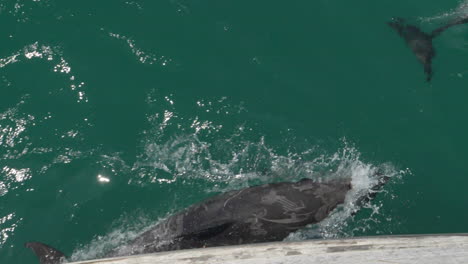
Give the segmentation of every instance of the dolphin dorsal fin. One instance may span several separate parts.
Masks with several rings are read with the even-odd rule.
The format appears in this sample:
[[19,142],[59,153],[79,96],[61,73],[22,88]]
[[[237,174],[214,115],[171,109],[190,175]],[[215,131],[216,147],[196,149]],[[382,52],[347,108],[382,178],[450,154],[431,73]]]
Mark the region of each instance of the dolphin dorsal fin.
[[38,242],[27,242],[29,243],[25,243],[25,247],[32,249],[35,255],[39,258],[40,264],[60,264],[65,257],[65,255],[61,252],[45,244]]

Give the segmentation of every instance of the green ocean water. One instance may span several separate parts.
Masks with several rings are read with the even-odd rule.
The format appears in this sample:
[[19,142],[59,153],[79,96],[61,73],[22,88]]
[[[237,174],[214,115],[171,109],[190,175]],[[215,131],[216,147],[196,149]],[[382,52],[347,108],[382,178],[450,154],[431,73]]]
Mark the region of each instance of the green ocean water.
[[340,215],[293,235],[290,239],[330,238],[369,235],[468,232],[468,167],[468,113],[467,58],[468,26],[453,27],[435,40],[434,80],[427,83],[421,66],[399,36],[384,23],[399,15],[429,30],[468,12],[461,1],[352,1],[324,0],[310,1],[158,0],[98,1],[0,0],[0,263],[38,263],[33,254],[22,246],[26,241],[40,241],[53,245],[75,260],[97,257],[114,246],[123,243],[167,215],[217,193],[262,183],[322,176],[339,172],[362,183],[376,170],[384,170],[394,176],[381,194],[355,216]]

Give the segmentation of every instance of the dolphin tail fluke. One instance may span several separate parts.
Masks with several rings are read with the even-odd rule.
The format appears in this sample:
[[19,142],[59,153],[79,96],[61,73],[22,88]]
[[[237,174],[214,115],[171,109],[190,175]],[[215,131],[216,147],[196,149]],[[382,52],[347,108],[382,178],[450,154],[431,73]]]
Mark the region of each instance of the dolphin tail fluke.
[[426,76],[426,81],[430,82],[433,74],[432,69],[432,60],[435,55],[435,51],[432,44],[433,38],[439,34],[447,28],[443,27],[436,30],[429,34],[423,31],[420,27],[406,23],[405,19],[394,17],[387,24],[397,32],[406,42],[422,65],[423,65]]
[[39,258],[40,264],[60,264],[65,259],[65,255],[61,252],[45,244],[38,242],[27,242],[29,243],[25,243],[25,247],[28,248],[32,249],[35,255]]
[[433,73],[432,70],[432,65],[431,63],[427,63],[425,64],[424,65],[424,71],[426,75],[426,81],[429,82],[431,81]]

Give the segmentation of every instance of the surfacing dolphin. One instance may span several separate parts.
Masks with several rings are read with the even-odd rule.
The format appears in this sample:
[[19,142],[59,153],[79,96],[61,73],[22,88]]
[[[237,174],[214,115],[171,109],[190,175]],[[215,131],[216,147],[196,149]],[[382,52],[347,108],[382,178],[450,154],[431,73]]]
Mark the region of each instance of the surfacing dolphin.
[[468,23],[468,17],[464,18],[459,18],[449,23],[434,30],[430,34],[423,31],[416,26],[407,23],[401,18],[393,18],[392,21],[386,23],[395,30],[403,38],[416,56],[418,60],[422,63],[426,75],[426,79],[429,83],[431,80],[433,75],[432,66],[432,60],[436,54],[433,45],[432,40],[446,30],[451,27],[457,25],[464,24]]
[[[309,179],[303,179],[298,182],[284,182],[267,184],[224,193],[210,198],[200,203],[191,206],[180,212],[165,219],[127,244],[111,251],[104,257],[111,257],[131,255],[173,250],[264,242],[279,241],[284,239],[291,233],[311,224],[318,223],[329,215],[332,210],[345,201],[345,196],[352,187],[350,180],[335,180],[319,183]],[[57,264],[65,260],[65,255],[59,251],[45,244],[38,242],[29,242],[24,245],[32,249],[42,264]],[[380,178],[378,183],[366,194],[358,198],[357,203],[371,200],[382,186],[390,179],[379,174]]]

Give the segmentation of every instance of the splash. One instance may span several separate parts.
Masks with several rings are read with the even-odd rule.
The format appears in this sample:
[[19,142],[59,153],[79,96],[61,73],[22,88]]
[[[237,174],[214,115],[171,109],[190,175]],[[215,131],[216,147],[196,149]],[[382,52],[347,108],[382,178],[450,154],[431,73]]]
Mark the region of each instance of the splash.
[[[224,154],[229,157],[223,161],[219,152],[215,155],[210,148],[210,144],[201,140],[194,135],[174,137],[161,145],[149,144],[147,151],[147,160],[138,162],[132,170],[142,172],[144,177],[131,184],[173,184],[178,181],[187,183],[190,178],[215,183],[214,187],[204,190],[209,196],[222,192],[243,188],[254,185],[282,181],[297,181],[305,177],[314,179],[318,181],[327,181],[331,179],[351,179],[353,188],[347,195],[345,203],[327,218],[318,224],[290,235],[286,240],[293,241],[315,238],[335,238],[353,236],[347,229],[348,225],[354,213],[362,207],[372,211],[371,215],[367,218],[362,220],[359,228],[365,228],[366,221],[377,221],[375,217],[381,214],[380,210],[382,203],[369,202],[362,204],[356,203],[359,198],[368,194],[373,187],[378,183],[382,174],[391,178],[401,178],[408,171],[399,171],[390,163],[376,164],[364,161],[358,149],[343,139],[341,147],[337,150],[329,154],[323,153],[318,156],[318,146],[304,152],[281,155],[263,141],[251,142],[246,141],[239,143],[237,151],[228,151]],[[123,245],[161,221],[139,216],[135,225],[130,216],[116,221],[117,227],[106,235],[95,238],[90,244],[79,249],[73,254],[73,260],[79,260],[100,257],[110,250]],[[176,212],[181,205],[175,203],[174,208],[168,215]],[[385,188],[378,192],[389,193]],[[314,159],[307,158],[314,155]]]
[[[326,181],[332,179],[351,179],[353,187],[340,214],[333,217],[340,219],[325,221],[320,228],[323,236],[339,235],[338,230],[331,230],[329,226],[335,225],[339,222],[343,222],[362,206],[369,206],[369,204],[357,205],[356,200],[366,194],[379,180],[379,175],[401,178],[410,171],[399,171],[389,163],[376,163],[363,160],[359,149],[345,139],[341,139],[338,149],[332,151],[316,144],[299,144],[306,147],[301,151],[283,150],[282,146],[271,146],[266,143],[265,137],[253,137],[250,133],[253,129],[248,124],[242,123],[229,127],[219,125],[212,121],[220,115],[224,118],[233,120],[247,109],[242,106],[230,104],[227,98],[208,100],[195,100],[194,108],[189,109],[194,117],[182,120],[177,116],[187,116],[187,113],[179,113],[175,96],[158,96],[153,92],[146,101],[150,106],[159,105],[160,109],[152,108],[150,110],[161,112],[148,115],[148,120],[151,125],[150,129],[143,134],[147,135],[143,140],[142,152],[132,168],[134,175],[129,181],[130,184],[144,185],[149,184],[172,184],[178,181],[188,182],[198,180],[213,186],[205,191],[209,194],[244,188],[254,185],[283,181],[297,181],[303,178],[311,178],[317,181]],[[174,126],[180,134],[174,135]]]
[[[207,197],[220,193],[262,184],[285,181],[294,182],[308,177],[320,182],[335,179],[351,179],[353,188],[347,195],[345,203],[321,223],[292,234],[286,240],[301,240],[313,238],[330,238],[352,236],[354,231],[348,231],[354,213],[362,207],[372,212],[358,228],[371,228],[365,221],[374,221],[383,214],[380,210],[383,205],[375,201],[362,204],[357,202],[363,195],[367,195],[380,179],[381,174],[393,179],[403,177],[408,171],[400,171],[390,163],[382,163],[366,160],[357,147],[345,139],[341,139],[335,149],[311,143],[299,142],[302,146],[300,151],[269,144],[267,138],[242,118],[237,118],[248,111],[243,105],[233,103],[227,98],[198,99],[194,97],[192,103],[185,101],[180,104],[180,98],[172,94],[166,95],[152,91],[147,99],[148,109],[147,120],[150,128],[142,132],[141,151],[133,165],[128,165],[120,158],[119,154],[102,156],[103,165],[129,175],[128,183],[143,188],[153,184],[164,188],[179,184],[199,190]],[[127,216],[114,222],[112,230],[106,235],[97,237],[88,245],[80,247],[72,256],[72,261],[100,257],[110,250],[119,247],[155,225],[161,220],[147,217],[148,213],[132,213],[136,218]],[[170,194],[171,210],[161,217],[166,217],[186,207],[188,201],[180,201],[175,194]],[[233,124],[219,123],[220,119],[233,121]],[[293,136],[284,142],[291,142],[298,139]],[[384,187],[384,194],[391,191]]]
[[[403,170],[398,170],[392,165],[387,163],[375,165],[361,161],[357,156],[350,156],[343,159],[340,158],[341,162],[338,169],[335,173],[351,179],[352,189],[347,193],[345,202],[321,222],[299,231],[290,235],[286,240],[291,241],[320,238],[321,239],[326,239],[346,237],[353,237],[356,233],[368,231],[372,228],[372,223],[379,222],[379,218],[383,217],[381,210],[384,205],[382,202],[368,201],[364,201],[364,203],[360,203],[362,197],[366,197],[369,193],[379,192],[393,200],[397,197],[387,188],[383,188],[379,190],[373,190],[374,186],[377,186],[383,175],[390,178],[390,182],[400,181],[406,175],[411,173],[409,169]],[[354,216],[356,212],[363,209],[370,210],[369,216],[354,222]],[[391,217],[384,216],[385,221],[392,222]],[[378,229],[375,233],[381,233]],[[349,228],[354,224],[356,227]]]

